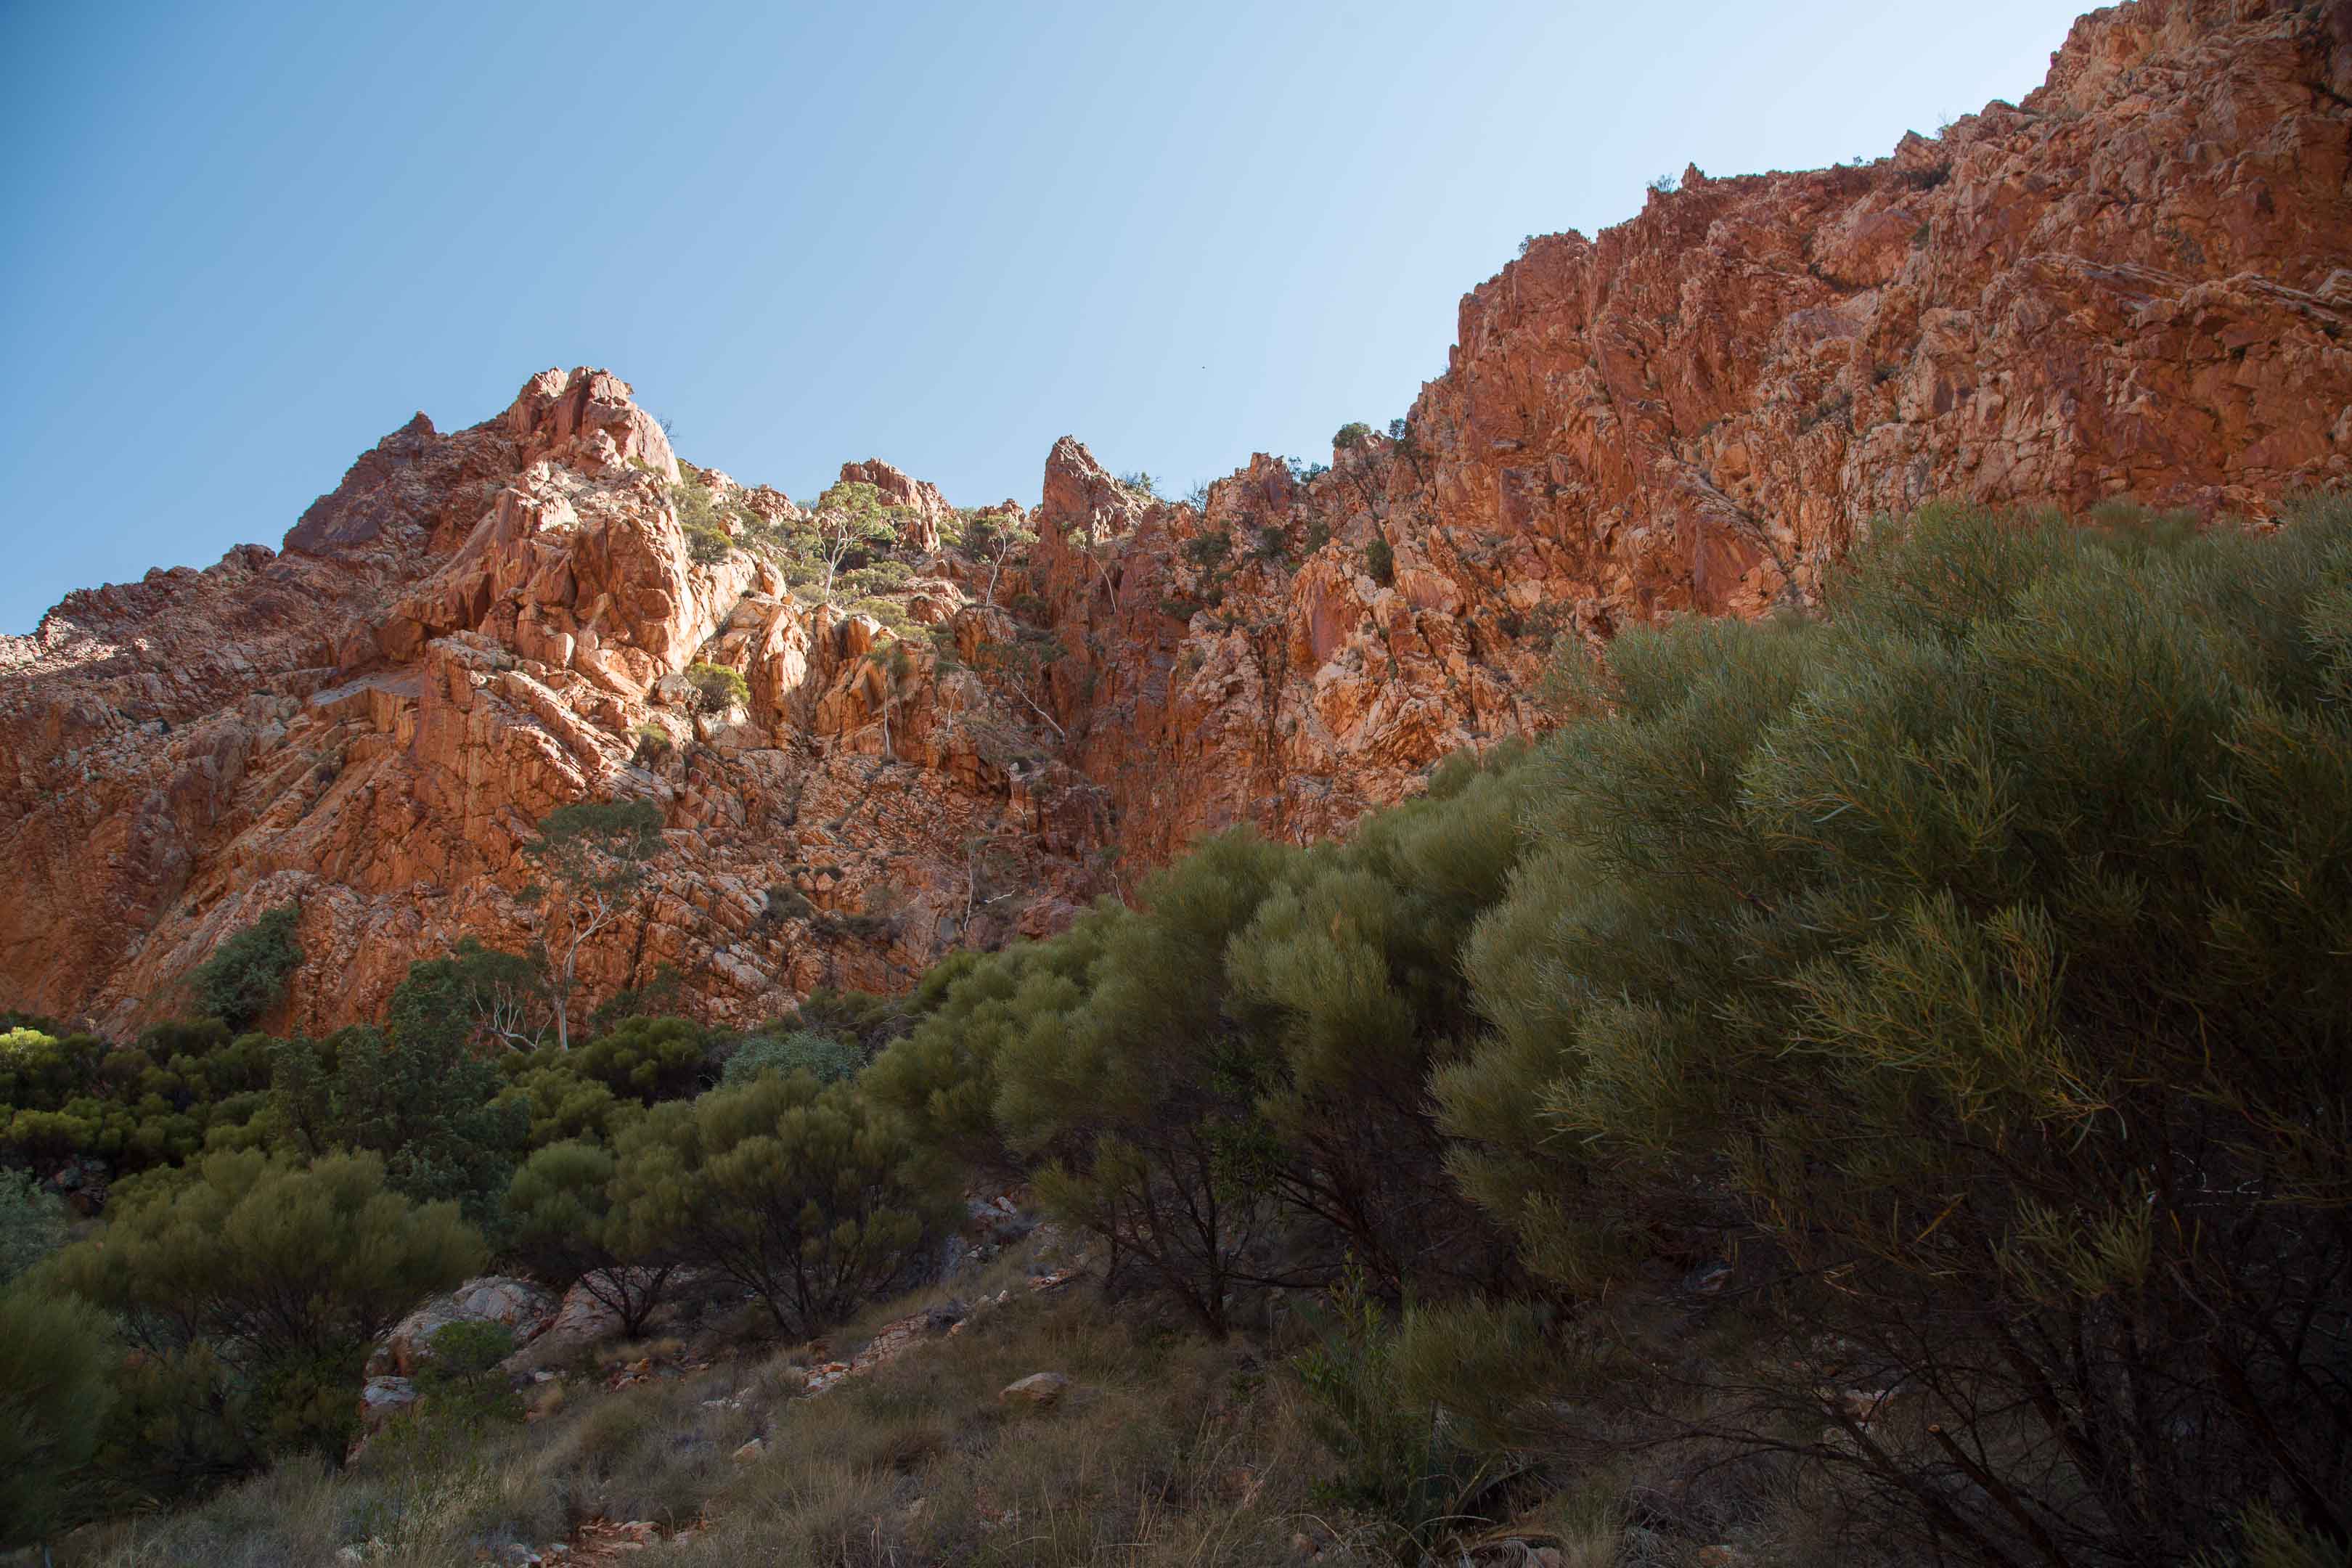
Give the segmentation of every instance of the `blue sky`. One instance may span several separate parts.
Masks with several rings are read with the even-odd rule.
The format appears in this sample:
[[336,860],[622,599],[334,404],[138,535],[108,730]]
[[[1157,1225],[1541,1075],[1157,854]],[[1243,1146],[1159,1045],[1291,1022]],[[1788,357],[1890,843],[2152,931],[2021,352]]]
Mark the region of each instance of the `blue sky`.
[[1114,469],[1149,468],[1177,493],[1266,450],[1322,458],[1339,423],[1392,418],[1444,364],[1459,296],[1507,261],[1523,235],[1622,221],[1660,173],[1807,167],[1887,152],[1898,136],[2036,86],[2075,8],[2052,0],[1987,0],[1970,8],[1843,0],[1804,7],[1556,4],[1012,5],[154,5],[0,0],[0,631],[26,631],[63,592],[278,539],[360,451],[422,407],[446,430],[493,415],[537,369],[589,363],[626,376],[692,459],[806,497],[848,459],[884,457],[969,503],[1034,497],[1051,441],[1074,432]]

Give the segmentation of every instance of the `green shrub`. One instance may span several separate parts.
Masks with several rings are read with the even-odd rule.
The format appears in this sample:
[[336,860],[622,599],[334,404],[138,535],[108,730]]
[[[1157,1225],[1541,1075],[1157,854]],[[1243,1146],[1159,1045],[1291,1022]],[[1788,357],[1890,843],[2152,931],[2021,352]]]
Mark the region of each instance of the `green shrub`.
[[1182,553],[1194,566],[1205,572],[1213,570],[1228,557],[1232,550],[1233,542],[1231,534],[1222,530],[1204,532],[1183,543]]
[[189,982],[202,1013],[223,1021],[232,1031],[245,1029],[279,1003],[304,956],[294,936],[299,910],[289,905],[269,910],[255,923],[225,940],[209,958],[191,973]]
[[0,1292],[0,1547],[37,1543],[70,1520],[70,1484],[95,1452],[111,1398],[108,1374],[118,1357],[102,1315],[83,1302],[22,1286]]
[[414,1205],[387,1186],[383,1161],[373,1154],[335,1155],[305,1168],[252,1152],[207,1155],[180,1179],[115,1198],[102,1240],[78,1243],[58,1253],[48,1267],[60,1287],[117,1315],[136,1343],[161,1354],[203,1341],[249,1373],[367,1343],[386,1331],[420,1299],[478,1272],[486,1259],[482,1243],[449,1203]]
[[0,1037],[0,1143],[26,1159],[50,1163],[78,1155],[97,1156],[127,1172],[184,1161],[215,1139],[250,1136],[269,1080],[270,1039],[258,1034],[234,1036],[225,1023],[208,1018],[154,1025],[131,1047],[113,1047],[88,1034],[58,1037],[24,1027]]
[[0,1106],[53,1109],[94,1088],[105,1043],[88,1034],[58,1036],[28,1025],[0,1030]]
[[394,1039],[407,1046],[467,1048],[477,1045],[526,1048],[538,1043],[547,1022],[545,977],[542,964],[530,958],[486,947],[476,938],[466,936],[446,958],[414,961],[391,998],[385,1026]]
[[526,1138],[529,1118],[520,1108],[499,1097],[505,1083],[498,1068],[467,1053],[457,1029],[415,1029],[392,1040],[372,1026],[353,1026],[321,1042],[289,1040],[275,1049],[269,1106],[274,1129],[285,1145],[310,1159],[338,1151],[374,1154],[392,1189],[415,1203],[457,1202],[476,1224],[488,1224]]
[[1391,586],[1394,580],[1394,552],[1385,537],[1376,535],[1366,547],[1364,554],[1367,572],[1375,583],[1382,586]]
[[[1584,683],[1590,706],[1540,752],[1527,823],[1538,848],[1470,946],[1469,972],[1496,1040],[1436,1079],[1466,1186],[1517,1230],[1530,1268],[1576,1295],[1612,1290],[1649,1267],[1636,1238],[1712,1235],[1784,1260],[1764,1385],[1722,1389],[1717,1427],[1832,1429],[1814,1453],[1896,1516],[1989,1560],[2158,1561],[2222,1549],[2245,1497],[2340,1498],[2352,1478],[2352,1401],[2330,1343],[2352,1333],[2352,1301],[2334,1280],[2352,1241],[2343,1194],[2352,1191],[2352,742],[2344,650],[2352,645],[2352,504],[2311,503],[2275,538],[2114,517],[2098,530],[1944,507],[1876,528],[1833,588],[1828,622],[1797,626],[1694,621],[1622,633]],[[1862,1420],[1822,1388],[1901,1389],[1900,1419]]]
[[670,494],[685,537],[689,558],[698,564],[714,565],[724,562],[732,552],[735,545],[729,532],[727,517],[710,489],[691,479],[682,479],[672,487]]
[[921,1249],[953,1216],[953,1181],[940,1161],[914,1143],[902,1121],[870,1104],[849,1085],[821,1086],[805,1074],[760,1076],[744,1085],[655,1107],[619,1137],[619,1167],[611,1190],[616,1234],[635,1254],[669,1246],[687,1260],[718,1270],[760,1298],[780,1328],[807,1335],[837,1320],[853,1306],[904,1279]]
[[[114,1345],[108,1403],[96,1455],[89,1467],[85,1512],[100,1514],[177,1503],[201,1496],[263,1464],[268,1412],[257,1412],[251,1380],[242,1376],[200,1342],[172,1352],[141,1350],[126,1356]],[[345,1408],[356,1403],[347,1396],[355,1384],[345,1384]]]
[[775,884],[764,889],[761,916],[763,921],[776,921],[789,919],[805,919],[813,912],[814,905],[798,889],[789,884]]
[[11,1282],[63,1244],[67,1230],[64,1205],[56,1196],[44,1191],[28,1172],[0,1168],[0,1289]]
[[626,1334],[637,1335],[661,1300],[675,1268],[675,1254],[658,1236],[632,1237],[615,1221],[611,1194],[618,1163],[608,1151],[582,1142],[564,1142],[538,1150],[519,1170],[506,1197],[509,1249],[544,1277],[563,1286],[576,1283],[615,1314]]
[[649,720],[637,723],[633,731],[635,744],[632,756],[633,765],[650,769],[662,767],[675,752],[675,742],[669,731],[663,725]]
[[1450,1436],[1445,1413],[1434,1405],[1418,1403],[1399,1387],[1395,1373],[1395,1326],[1368,1292],[1361,1276],[1350,1276],[1328,1292],[1316,1321],[1318,1342],[1290,1359],[1289,1366],[1306,1397],[1310,1426],[1339,1461],[1338,1473],[1318,1488],[1318,1501],[1387,1520],[1414,1549],[1427,1550],[1440,1535],[1492,1522],[1468,1512],[1482,1479],[1481,1467]]
[[784,1036],[761,1035],[745,1039],[728,1061],[720,1081],[730,1088],[767,1072],[784,1074],[805,1071],[823,1084],[854,1078],[865,1064],[865,1058],[856,1046],[811,1030],[798,1030]]
[[1364,446],[1370,440],[1372,433],[1369,424],[1360,421],[1344,424],[1334,435],[1332,443],[1335,450],[1349,450]]
[[504,1063],[512,1082],[500,1097],[503,1103],[525,1107],[529,1123],[524,1146],[535,1150],[560,1140],[577,1139],[606,1142],[648,1102],[689,1096],[717,1080],[716,1043],[709,1031],[685,1017],[625,1017],[587,1044],[566,1051],[548,1046]]
[[687,1017],[629,1017],[561,1059],[581,1075],[604,1084],[616,1093],[646,1101],[688,1096],[713,1080],[709,1064],[712,1043],[710,1032]]
[[748,707],[751,698],[749,682],[741,672],[730,668],[696,661],[685,672],[688,681],[696,689],[698,710],[706,714],[718,715]]
[[617,1095],[605,1084],[585,1077],[565,1064],[526,1068],[499,1096],[504,1104],[520,1107],[528,1121],[523,1147],[535,1152],[558,1142],[571,1140],[606,1143],[643,1109],[643,1101]]

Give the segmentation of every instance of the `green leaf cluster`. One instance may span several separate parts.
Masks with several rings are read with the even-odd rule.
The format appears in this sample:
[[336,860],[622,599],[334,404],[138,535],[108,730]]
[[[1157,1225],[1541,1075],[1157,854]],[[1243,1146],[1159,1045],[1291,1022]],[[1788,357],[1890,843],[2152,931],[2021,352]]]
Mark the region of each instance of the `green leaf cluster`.
[[201,1014],[219,1019],[233,1031],[246,1030],[282,1000],[293,974],[300,966],[304,955],[294,935],[299,910],[290,905],[270,910],[257,921],[228,938],[188,979]]
[[615,1236],[627,1256],[642,1257],[668,1248],[737,1282],[763,1302],[780,1329],[808,1335],[838,1320],[856,1304],[908,1279],[925,1244],[941,1234],[956,1215],[954,1176],[934,1152],[917,1144],[905,1122],[845,1084],[821,1085],[808,1073],[759,1076],[747,1084],[654,1107],[620,1134],[610,1198]]

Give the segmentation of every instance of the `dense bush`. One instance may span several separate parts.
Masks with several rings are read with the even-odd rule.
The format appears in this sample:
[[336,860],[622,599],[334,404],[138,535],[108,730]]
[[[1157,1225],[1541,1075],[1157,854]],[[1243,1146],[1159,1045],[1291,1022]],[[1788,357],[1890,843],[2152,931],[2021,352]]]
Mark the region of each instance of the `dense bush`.
[[1468,949],[1477,999],[1497,1027],[1490,1047],[1437,1077],[1465,1184],[1517,1232],[1530,1266],[1577,1298],[1635,1279],[1645,1253],[1750,1254],[1774,1279],[1779,1370],[1711,1417],[1762,1447],[1791,1443],[1885,1513],[1990,1561],[2172,1562],[2226,1542],[2242,1504],[2265,1499],[2315,1528],[2341,1531],[2352,1486],[2352,506],[2328,503],[2275,537],[2081,529],[1943,509],[1877,531],[1811,626],[1695,622],[1621,635],[1587,686],[1593,710],[1543,749],[1527,815],[1538,850]]
[[505,1083],[497,1067],[467,1053],[453,1031],[415,1031],[393,1039],[366,1026],[353,1026],[320,1043],[296,1038],[274,1048],[269,1130],[274,1142],[310,1159],[338,1151],[370,1153],[380,1159],[390,1187],[414,1202],[457,1202],[478,1225],[489,1222],[524,1142],[530,1119],[523,1107],[499,1096]]
[[632,1257],[673,1248],[687,1260],[718,1270],[760,1298],[780,1328],[808,1334],[835,1321],[853,1305],[908,1278],[921,1247],[953,1217],[953,1174],[911,1139],[904,1123],[845,1085],[821,1086],[810,1075],[761,1075],[744,1086],[654,1107],[618,1137],[619,1165],[611,1190],[616,1237]]
[[538,1150],[517,1173],[507,1195],[509,1249],[546,1278],[563,1286],[575,1282],[614,1314],[627,1333],[637,1334],[661,1299],[677,1264],[675,1251],[657,1235],[633,1238],[615,1218],[611,1194],[618,1162],[607,1150],[582,1142],[563,1142]]
[[982,1163],[1041,1162],[1040,1189],[1066,1217],[1104,1236],[1119,1262],[1183,1302],[1207,1329],[1223,1332],[1236,1286],[1328,1282],[1352,1254],[1388,1296],[1488,1277],[1502,1264],[1498,1247],[1443,1180],[1444,1149],[1423,1099],[1426,1076],[1474,1022],[1455,955],[1477,916],[1500,897],[1517,852],[1510,752],[1448,769],[1424,801],[1374,820],[1349,844],[1298,850],[1243,832],[1213,840],[1141,888],[1142,910],[1098,910],[1058,939],[973,961],[922,1023],[874,1063],[863,1080],[869,1091],[909,1118],[924,1141]]
[[486,1261],[481,1243],[450,1203],[415,1205],[389,1188],[382,1161],[373,1154],[333,1155],[307,1168],[256,1152],[211,1154],[191,1168],[118,1195],[102,1239],[68,1246],[48,1267],[62,1288],[116,1314],[135,1343],[163,1353],[203,1340],[246,1371],[275,1366],[311,1352],[338,1351],[377,1337],[421,1297],[457,1283]]
[[488,948],[471,936],[463,938],[446,957],[413,962],[390,1000],[385,1026],[395,1039],[409,1045],[509,1047],[524,1050],[539,1043],[549,1022],[544,966],[531,958]]
[[117,1382],[121,1418],[110,1426],[103,1471],[146,1495],[171,1495],[211,1485],[273,1451],[310,1450],[338,1458],[355,1428],[355,1390],[368,1345],[424,1296],[449,1287],[481,1268],[486,1250],[451,1203],[415,1205],[387,1188],[382,1162],[372,1154],[331,1156],[308,1168],[251,1152],[211,1154],[185,1172],[159,1173],[119,1190],[103,1236],[60,1251],[37,1276],[41,1285],[109,1312],[141,1355],[123,1363]]
[[64,1243],[67,1228],[63,1204],[54,1195],[43,1190],[28,1173],[0,1168],[0,1288],[4,1288]]
[[525,1108],[528,1117],[527,1147],[537,1150],[563,1138],[606,1142],[644,1106],[657,1100],[688,1097],[717,1081],[719,1070],[713,1060],[719,1046],[709,1031],[684,1017],[631,1017],[583,1046],[565,1052],[548,1046],[504,1063],[512,1085],[501,1094],[502,1102]]
[[247,1028],[283,999],[289,982],[304,959],[294,934],[299,912],[290,905],[267,911],[256,923],[228,938],[189,977],[199,1011],[219,1019],[233,1031]]
[[[2272,539],[2108,511],[2089,527],[1942,509],[1875,531],[1813,619],[1637,627],[1555,687],[1567,722],[1526,762],[1450,765],[1425,799],[1367,821],[1349,843],[1300,851],[1230,835],[1051,941],[976,960],[860,1080],[930,1143],[982,1163],[1034,1163],[1049,1203],[1108,1242],[1114,1271],[1154,1283],[1217,1331],[1236,1287],[1326,1281],[1352,1257],[1376,1300],[1502,1287],[1499,1296],[1411,1311],[1391,1365],[1400,1389],[1502,1447],[1583,1464],[1631,1443],[1704,1440],[1797,1464],[1886,1535],[1997,1563],[2178,1560],[2228,1545],[2251,1500],[2319,1534],[2341,1533],[2352,1472],[2352,505],[2327,502]],[[1753,1280],[1727,1301],[1723,1355],[1661,1373],[1664,1343],[1616,1313],[1685,1272],[1720,1284]],[[1459,1192],[1509,1236],[1509,1259],[1454,1201]]]
[[812,1030],[797,1030],[785,1035],[758,1035],[743,1041],[726,1063],[721,1081],[731,1088],[764,1073],[807,1072],[821,1083],[853,1079],[865,1064],[864,1055],[851,1044]]
[[68,1521],[70,1481],[96,1451],[111,1396],[108,1376],[118,1357],[102,1315],[81,1301],[26,1288],[0,1290],[0,1548],[36,1542]]
[[[689,558],[698,564],[715,565],[726,561],[735,547],[730,530],[730,518],[709,487],[689,478],[672,486],[670,494],[685,539]],[[756,522],[756,519],[746,513],[737,523]]]
[[126,1171],[177,1163],[200,1152],[215,1134],[233,1140],[248,1136],[270,1081],[270,1039],[256,1033],[233,1037],[226,1024],[210,1018],[156,1025],[126,1048],[83,1033],[58,1037],[24,1026],[0,1035],[0,1145],[19,1157],[47,1163],[89,1154]]
[[751,697],[749,682],[741,672],[731,668],[696,661],[684,673],[697,693],[697,707],[704,714],[721,715],[749,706]]

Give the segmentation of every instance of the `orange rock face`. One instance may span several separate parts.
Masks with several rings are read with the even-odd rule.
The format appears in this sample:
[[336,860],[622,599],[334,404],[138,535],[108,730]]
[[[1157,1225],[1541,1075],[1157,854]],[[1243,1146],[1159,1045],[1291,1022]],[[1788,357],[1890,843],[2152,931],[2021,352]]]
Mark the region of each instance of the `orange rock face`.
[[[1318,473],[1261,456],[1193,507],[1129,491],[1072,439],[1049,455],[1038,509],[989,508],[998,544],[981,549],[938,490],[878,460],[844,466],[903,520],[899,630],[813,602],[755,552],[690,550],[672,485],[688,472],[740,518],[798,520],[791,500],[680,463],[617,377],[588,370],[537,375],[499,418],[446,436],[421,415],[368,453],[269,550],[67,597],[31,637],[0,638],[0,845],[15,875],[0,912],[0,1000],[122,1029],[184,1006],[187,972],[269,906],[297,901],[307,961],[274,1027],[320,1029],[375,1016],[408,963],[469,936],[520,950],[535,935],[520,847],[551,807],[579,798],[646,798],[663,811],[666,846],[642,900],[583,956],[587,1004],[675,971],[688,1007],[724,1023],[770,1016],[818,983],[894,989],[943,952],[1051,930],[1205,833],[1244,821],[1286,839],[1325,837],[1413,789],[1440,755],[1540,727],[1532,694],[1552,642],[1685,611],[1750,615],[1816,596],[1823,574],[1874,517],[1940,495],[2078,509],[2113,495],[2262,521],[2285,494],[2352,473],[2352,5],[2142,0],[2079,21],[2043,87],[1863,167],[1682,183],[1601,237],[1547,236],[1464,300],[1453,359],[1391,436],[1364,434]],[[749,707],[708,713],[681,672],[698,660],[741,672]]]

